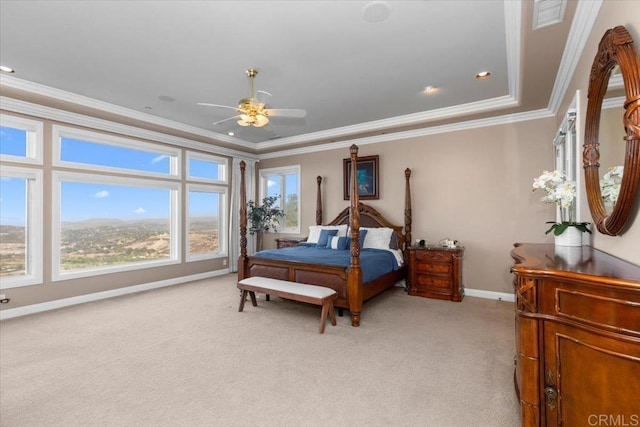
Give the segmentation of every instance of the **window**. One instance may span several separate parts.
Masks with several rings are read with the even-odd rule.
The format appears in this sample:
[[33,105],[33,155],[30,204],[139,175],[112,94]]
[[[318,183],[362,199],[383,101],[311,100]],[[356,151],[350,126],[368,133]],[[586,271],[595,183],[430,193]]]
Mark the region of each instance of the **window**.
[[43,126],[41,122],[2,114],[0,117],[0,160],[24,163],[31,163],[42,164]]
[[187,152],[187,180],[206,182],[227,183],[227,160],[209,155],[199,154],[191,152]]
[[115,137],[82,130],[53,126],[54,158],[54,165],[76,168],[111,172],[136,173],[136,176],[161,176],[179,178],[180,150],[158,145],[140,142],[136,140]]
[[106,175],[54,172],[54,225],[53,250],[54,280],[72,278],[170,264],[179,262],[179,214],[178,205],[180,184],[176,182],[119,177]]
[[187,188],[187,249],[187,260],[192,261],[226,255],[226,188],[193,184],[189,184]]
[[0,172],[0,289],[37,284],[42,283],[42,174],[41,170],[7,166],[2,166]]
[[300,189],[299,185],[300,169],[299,165],[294,166],[265,169],[260,170],[260,200],[269,196],[275,196],[279,197],[279,206],[285,211],[285,216],[282,220],[278,232],[295,233],[300,233]]
[[[580,149],[581,145],[580,138],[576,131],[579,109],[579,91],[577,91],[575,96],[553,141],[555,149],[555,168],[565,174],[567,180],[575,183],[578,189],[581,184],[581,175],[577,169],[577,165],[581,160],[582,153]],[[580,213],[579,209],[581,198],[580,193],[578,190],[574,203],[568,208],[562,208],[557,205],[556,212],[557,221],[567,220],[572,221],[579,221]]]
[[[4,289],[42,283],[42,243],[43,221],[42,209],[43,203],[43,174],[42,170],[43,124],[38,121],[4,114],[0,114],[0,162],[4,163],[0,166],[0,288]],[[19,166],[5,165],[4,162],[18,163]]]

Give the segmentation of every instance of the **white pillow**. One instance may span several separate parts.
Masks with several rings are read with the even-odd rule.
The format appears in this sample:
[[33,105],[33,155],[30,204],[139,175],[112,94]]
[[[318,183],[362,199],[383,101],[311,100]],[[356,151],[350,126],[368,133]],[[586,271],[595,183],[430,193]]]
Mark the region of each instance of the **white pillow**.
[[342,237],[346,236],[347,225],[328,226],[318,225],[314,225],[309,227],[309,232],[308,236],[307,243],[311,243],[315,244],[319,241],[320,234],[323,229],[332,230],[338,230],[337,237]]
[[384,227],[382,228],[369,228],[361,227],[361,230],[368,230],[363,243],[363,248],[388,249],[390,248],[390,243],[393,229]]

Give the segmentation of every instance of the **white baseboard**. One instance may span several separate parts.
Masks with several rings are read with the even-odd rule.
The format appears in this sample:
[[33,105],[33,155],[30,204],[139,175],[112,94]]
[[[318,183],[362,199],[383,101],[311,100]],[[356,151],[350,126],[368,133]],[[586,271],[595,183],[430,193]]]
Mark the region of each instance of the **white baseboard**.
[[225,275],[230,273],[228,269],[224,269],[187,276],[120,288],[111,290],[73,297],[9,309],[0,311],[0,320],[12,318],[56,309],[98,300],[106,299],[129,294],[180,284],[203,279]]
[[477,289],[473,289],[465,288],[465,296],[477,297],[482,298],[515,302],[515,295],[511,293],[496,292]]
[[[84,303],[94,301],[155,289],[189,282],[229,274],[229,269],[224,269],[215,271],[177,278],[126,287],[74,297],[57,300],[10,309],[0,311],[0,320],[8,319],[12,318],[61,308]],[[506,301],[515,302],[515,297],[512,293],[507,293],[465,288],[465,295],[467,296]]]

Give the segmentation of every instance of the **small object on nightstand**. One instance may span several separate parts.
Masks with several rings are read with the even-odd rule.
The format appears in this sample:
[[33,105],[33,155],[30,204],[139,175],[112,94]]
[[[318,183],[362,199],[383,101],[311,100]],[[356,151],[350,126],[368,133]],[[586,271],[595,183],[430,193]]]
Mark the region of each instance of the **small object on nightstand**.
[[409,247],[409,274],[408,278],[409,284],[408,291],[409,295],[449,300],[458,302],[462,301],[464,294],[464,287],[462,279],[462,261],[465,247],[457,246],[453,248],[428,245],[423,247]]
[[284,238],[280,238],[276,239],[276,245],[277,249],[281,249],[282,248],[295,246],[307,240],[307,237],[282,237]]

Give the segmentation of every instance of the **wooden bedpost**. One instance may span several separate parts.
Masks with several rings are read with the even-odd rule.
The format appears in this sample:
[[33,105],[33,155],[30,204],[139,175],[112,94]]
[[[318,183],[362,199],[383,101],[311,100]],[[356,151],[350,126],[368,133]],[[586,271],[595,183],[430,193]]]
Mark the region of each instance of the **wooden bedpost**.
[[316,216],[316,225],[321,225],[322,223],[323,212],[322,209],[322,205],[321,186],[322,178],[321,176],[317,176],[317,195]]
[[240,254],[238,262],[238,281],[248,277],[247,267],[248,269],[247,244],[247,239],[246,235],[247,229],[247,207],[246,194],[245,175],[246,163],[242,160],[240,163],[240,207],[239,211],[240,213],[240,219],[239,223],[240,227]]
[[359,230],[360,224],[359,201],[357,174],[357,158],[358,148],[355,144],[350,147],[351,161],[350,194],[350,218],[349,222],[351,233],[350,232],[351,242],[350,252],[351,256],[350,265],[347,281],[348,303],[351,316],[351,325],[357,328],[360,324],[360,318],[363,301],[362,290],[362,272],[360,262],[360,247],[359,238],[360,234]]
[[404,212],[405,230],[405,249],[409,248],[412,243],[412,237],[411,233],[412,229],[412,207],[410,185],[411,169],[406,167],[405,172],[406,183],[405,194],[405,208]]

